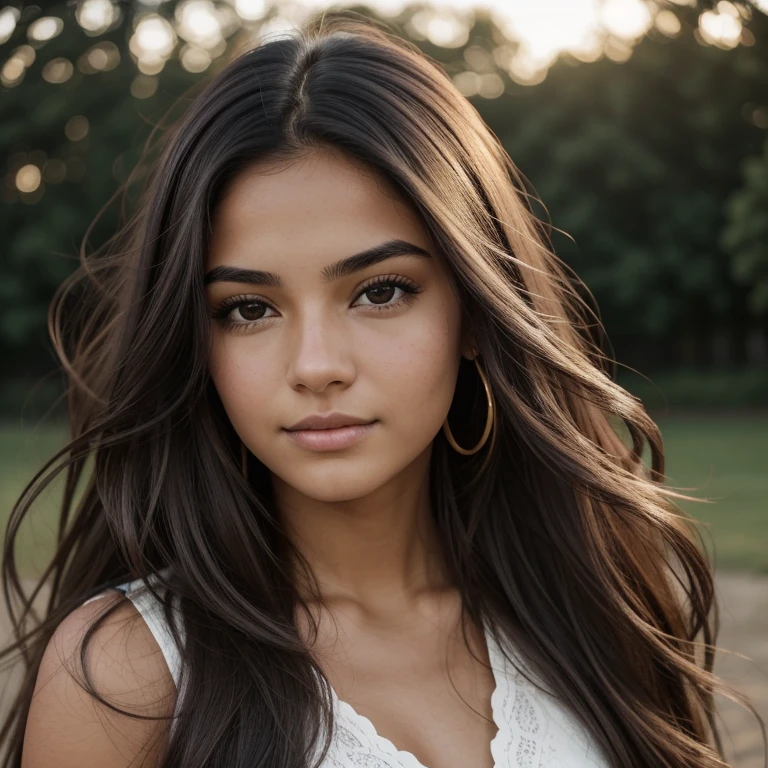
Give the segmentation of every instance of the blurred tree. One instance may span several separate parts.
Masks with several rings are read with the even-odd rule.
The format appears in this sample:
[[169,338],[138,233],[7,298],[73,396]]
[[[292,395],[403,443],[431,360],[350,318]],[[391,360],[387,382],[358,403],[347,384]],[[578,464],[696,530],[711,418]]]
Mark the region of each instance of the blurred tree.
[[[55,287],[74,269],[86,229],[136,164],[152,128],[172,102],[201,79],[183,68],[177,59],[170,60],[159,77],[139,73],[128,52],[125,26],[130,27],[130,19],[94,40],[74,21],[71,2],[59,2],[46,7],[46,14],[66,19],[61,34],[47,42],[25,73],[24,82],[1,93],[3,118],[0,122],[0,145],[8,159],[4,203],[0,211],[0,230],[9,234],[0,263],[0,287],[4,300],[0,310],[0,342],[7,376],[37,376],[52,364],[42,353],[48,345],[44,316]],[[97,223],[88,244],[88,251],[105,242],[115,231],[119,221],[119,206],[111,205]],[[43,75],[47,63],[58,59],[79,60],[66,82],[49,82]],[[29,164],[42,168],[41,184],[31,193],[18,192],[15,180],[20,170]],[[99,50],[117,50],[117,59],[109,69],[99,70],[88,66],[88,56],[98,41]],[[122,4],[129,12],[134,5]]]
[[732,270],[734,279],[748,286],[749,293],[747,298],[749,309],[768,322],[768,140],[765,140],[762,155],[746,159],[743,164],[744,186],[732,194],[727,203],[728,224],[723,232],[722,247],[733,255]]
[[645,37],[625,64],[604,59],[588,65],[570,66],[565,59],[552,68],[543,84],[510,92],[510,99],[490,103],[485,113],[512,156],[520,164],[551,214],[553,224],[574,238],[553,237],[559,254],[577,270],[595,295],[617,350],[632,358],[633,347],[645,342],[661,363],[709,363],[714,333],[724,333],[732,363],[743,362],[746,331],[751,322],[744,299],[747,288],[732,275],[728,254],[719,247],[719,234],[725,224],[724,202],[740,184],[739,165],[743,157],[757,152],[765,136],[765,124],[752,122],[754,109],[765,103],[768,78],[768,17],[756,12],[750,28],[757,44],[727,50],[698,44],[693,37],[697,16],[694,9],[679,9],[684,32],[675,41],[654,32]]

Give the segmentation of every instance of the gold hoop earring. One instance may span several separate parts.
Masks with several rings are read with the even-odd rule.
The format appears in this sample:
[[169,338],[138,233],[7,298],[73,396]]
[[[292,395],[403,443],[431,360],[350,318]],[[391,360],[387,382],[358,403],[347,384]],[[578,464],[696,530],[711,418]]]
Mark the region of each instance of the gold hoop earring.
[[244,478],[248,481],[247,449],[245,445],[241,440],[241,471]]
[[485,389],[487,400],[487,415],[486,424],[480,440],[472,449],[467,449],[463,448],[457,444],[451,432],[447,416],[444,422],[442,429],[450,445],[459,453],[463,455],[471,455],[478,452],[486,442],[491,433],[492,428],[494,421],[494,406],[492,394],[487,379],[483,370],[478,361],[479,355],[475,349],[476,354],[474,360],[477,369]]

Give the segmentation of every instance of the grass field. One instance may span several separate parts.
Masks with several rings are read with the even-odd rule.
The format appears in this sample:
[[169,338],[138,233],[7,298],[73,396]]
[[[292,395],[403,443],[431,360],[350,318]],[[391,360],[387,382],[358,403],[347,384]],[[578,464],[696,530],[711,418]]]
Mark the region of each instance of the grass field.
[[748,415],[697,415],[657,418],[665,442],[666,472],[670,486],[696,489],[682,492],[695,497],[712,499],[712,504],[678,502],[684,510],[706,525],[705,536],[711,535],[718,568],[768,573],[768,412],[756,412]]
[[[657,421],[664,437],[669,484],[692,496],[713,499],[711,504],[681,502],[681,507],[702,522],[705,539],[711,538],[718,568],[768,573],[768,412],[740,416],[734,415],[701,414],[659,417]],[[4,530],[12,506],[25,484],[62,443],[64,431],[50,427],[27,429],[5,424],[0,429],[0,524]],[[40,499],[32,516],[22,528],[18,556],[19,564],[28,572],[36,572],[46,560],[55,537],[57,488],[53,488]]]

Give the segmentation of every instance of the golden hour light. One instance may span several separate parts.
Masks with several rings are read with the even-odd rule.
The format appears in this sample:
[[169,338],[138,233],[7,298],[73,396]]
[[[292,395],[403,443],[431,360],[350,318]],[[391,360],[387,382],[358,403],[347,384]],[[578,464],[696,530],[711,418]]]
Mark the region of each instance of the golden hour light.
[[[519,41],[520,45],[509,75],[521,83],[534,84],[539,81],[539,73],[549,67],[561,52],[572,50],[583,52],[595,45],[595,28],[601,24],[595,3],[590,0],[575,0],[566,4],[553,0],[542,0],[536,3],[513,0],[500,15],[499,21],[503,31],[512,39]],[[500,3],[493,6],[495,10],[500,7]]]
[[[768,768],[768,0],[0,0],[0,360],[0,536],[0,577],[7,603],[0,625],[0,768],[101,768],[157,762],[230,768],[493,767],[500,768]],[[69,694],[88,660],[90,687]],[[100,691],[122,686],[114,705]]]

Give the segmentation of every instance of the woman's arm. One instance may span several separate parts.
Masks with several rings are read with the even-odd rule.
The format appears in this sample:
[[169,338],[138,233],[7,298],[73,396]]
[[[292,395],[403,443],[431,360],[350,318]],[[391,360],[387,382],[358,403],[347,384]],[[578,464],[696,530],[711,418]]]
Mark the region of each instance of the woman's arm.
[[86,662],[93,686],[100,695],[119,709],[148,716],[168,716],[173,713],[176,697],[176,688],[161,650],[141,616],[129,600],[116,593],[81,606],[68,615],[55,630],[42,658],[26,727],[21,768],[123,768],[127,766],[149,768],[159,765],[168,742],[171,720],[142,720],[118,713],[98,701],[84,690],[73,677],[72,671],[76,669],[79,680],[83,681],[80,652],[85,631],[104,610],[116,602],[123,603],[97,629],[88,642]]

